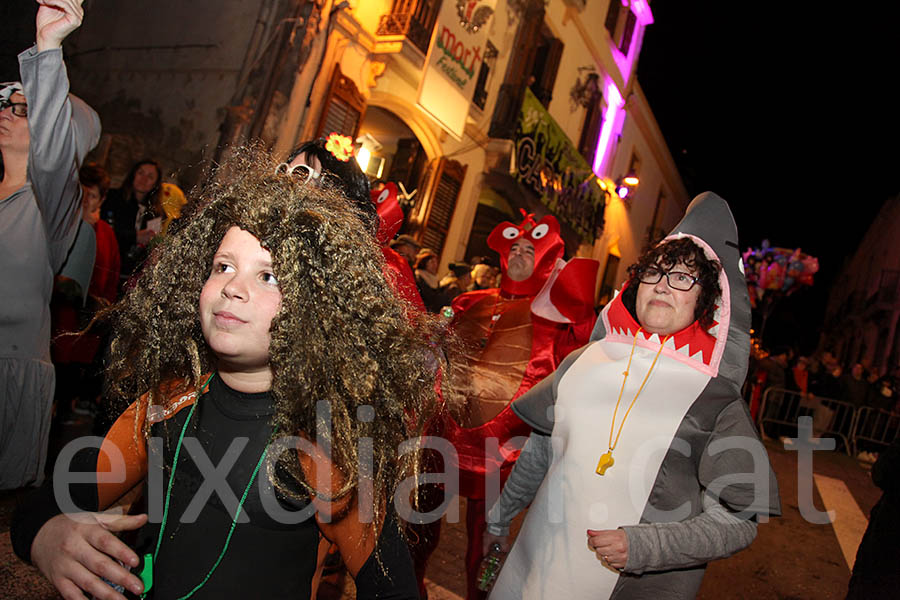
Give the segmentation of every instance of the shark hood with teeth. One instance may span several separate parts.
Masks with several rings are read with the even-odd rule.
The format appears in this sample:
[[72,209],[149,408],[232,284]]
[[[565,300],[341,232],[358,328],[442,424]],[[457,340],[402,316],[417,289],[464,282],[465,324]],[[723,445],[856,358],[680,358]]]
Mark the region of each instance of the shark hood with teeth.
[[[708,192],[696,197],[688,207],[685,216],[663,241],[688,237],[702,248],[707,258],[717,260],[722,266],[719,277],[722,294],[713,318],[713,326],[707,331],[703,331],[696,322],[686,329],[673,335],[674,348],[666,347],[663,352],[713,377],[721,376],[740,388],[746,376],[750,347],[749,331],[751,322],[750,303],[743,272],[736,225],[727,203],[715,194]],[[617,295],[602,311],[591,337],[591,341],[602,340],[631,342],[639,325],[624,305],[621,293]],[[643,332],[638,341],[639,345],[658,347],[658,336],[653,340],[651,334]]]
[[[666,343],[662,353],[675,359],[735,390],[740,390],[747,373],[750,348],[751,309],[738,242],[737,226],[725,200],[710,191],[696,197],[689,205],[684,216],[665,240],[689,237],[702,248],[706,256],[719,261],[722,267],[719,278],[722,295],[718,300],[711,327],[704,332],[696,321],[689,327],[673,335]],[[588,344],[599,341],[618,342],[631,344],[639,325],[623,303],[621,293],[616,293],[615,297],[601,312]],[[540,393],[541,386],[553,386],[552,378],[547,378],[537,386],[537,392],[519,398],[512,406],[517,415],[536,429],[549,433],[553,427],[552,395]],[[658,350],[660,337],[643,331],[635,343],[639,346]]]

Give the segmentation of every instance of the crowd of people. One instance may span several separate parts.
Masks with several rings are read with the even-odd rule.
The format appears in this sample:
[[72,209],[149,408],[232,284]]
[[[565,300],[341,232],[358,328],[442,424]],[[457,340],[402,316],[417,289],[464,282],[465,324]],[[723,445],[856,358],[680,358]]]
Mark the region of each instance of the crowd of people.
[[845,401],[856,407],[869,407],[890,412],[900,412],[900,406],[895,392],[897,384],[896,374],[888,374],[861,362],[853,363],[846,372],[840,362],[831,351],[826,350],[813,356],[796,355],[791,348],[778,347],[755,360],[750,382],[765,387],[780,387],[806,395]]
[[[236,146],[203,184],[186,196],[151,158],[136,162],[116,189],[102,166],[84,160],[101,133],[98,115],[70,93],[60,44],[84,18],[80,0],[39,0],[36,46],[20,55],[22,83],[0,84],[0,255],[11,283],[0,299],[0,389],[4,392],[0,430],[0,489],[24,491],[9,534],[16,554],[37,567],[65,597],[314,597],[327,561],[337,561],[354,578],[359,598],[425,598],[424,571],[440,536],[440,513],[456,494],[466,500],[466,599],[485,598],[480,563],[494,544],[509,554],[491,598],[694,597],[709,563],[750,545],[762,517],[780,515],[778,487],[742,393],[750,356],[750,302],[739,264],[736,227],[726,202],[710,192],[697,197],[668,237],[641,255],[619,294],[597,314],[594,303],[597,261],[567,256],[559,224],[551,214],[498,224],[486,241],[495,255],[451,263],[441,278],[438,253],[401,229],[389,184],[372,184],[353,158],[351,139],[336,134],[302,143],[282,162],[257,145]],[[752,380],[821,395],[838,391],[859,406],[888,404],[894,384],[854,368],[842,378],[833,357],[812,362],[783,352],[757,361]],[[53,407],[60,427],[78,410],[93,412],[97,444],[87,439],[49,479],[44,476]],[[509,538],[510,520],[531,505],[515,544]]]
[[[848,445],[855,432],[862,435],[853,448],[841,447],[842,450],[854,450],[861,461],[871,463],[877,459],[879,453],[897,434],[897,423],[890,419],[900,416],[900,401],[896,393],[898,382],[896,373],[886,373],[861,362],[852,363],[847,370],[829,349],[810,356],[796,355],[792,348],[779,346],[767,352],[756,347],[756,352],[752,354],[750,374],[745,385],[745,393],[752,415],[760,424],[760,431],[764,438],[777,438],[788,444],[797,431],[794,420],[804,416],[813,418],[813,434],[817,437],[837,435]],[[851,418],[853,410],[860,415],[855,419]]]
[[449,307],[455,298],[464,292],[498,287],[500,280],[500,269],[489,264],[489,257],[474,257],[470,262],[454,261],[449,263],[447,272],[442,278],[438,278],[439,256],[432,248],[423,247],[413,236],[402,234],[391,240],[389,246],[406,259],[410,267],[414,269],[416,286],[427,310],[433,313],[440,313],[445,307]]

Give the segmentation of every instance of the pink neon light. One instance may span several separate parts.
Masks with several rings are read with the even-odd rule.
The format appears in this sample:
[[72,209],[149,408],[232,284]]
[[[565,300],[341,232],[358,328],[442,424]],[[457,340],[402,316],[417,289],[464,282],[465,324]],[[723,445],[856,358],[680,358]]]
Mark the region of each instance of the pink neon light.
[[631,0],[630,7],[626,5],[626,1],[622,0],[622,5],[633,12],[637,20],[637,25],[632,32],[632,39],[629,45],[629,52],[625,56],[617,47],[611,47],[613,58],[626,85],[631,76],[632,68],[638,52],[638,45],[635,40],[642,36],[643,29],[654,22],[652,13],[647,0]]
[[612,136],[613,129],[616,124],[619,109],[622,104],[622,97],[614,82],[609,82],[605,92],[608,104],[604,117],[604,121],[598,141],[592,171],[599,176],[603,176],[600,170],[607,154]]
[[631,9],[640,24],[646,27],[654,22],[653,16],[648,3],[646,0],[631,0]]
[[[626,85],[631,75],[631,68],[633,63],[633,59],[635,55],[634,50],[634,45],[633,43],[628,56],[625,56],[617,47],[611,47],[613,58]],[[640,29],[636,28],[633,35],[636,35]]]

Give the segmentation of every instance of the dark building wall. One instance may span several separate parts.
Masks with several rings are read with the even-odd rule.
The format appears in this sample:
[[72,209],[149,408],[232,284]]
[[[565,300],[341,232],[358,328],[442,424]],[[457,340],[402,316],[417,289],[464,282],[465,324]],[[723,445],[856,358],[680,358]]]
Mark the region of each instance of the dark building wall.
[[886,199],[861,241],[838,275],[830,291],[826,314],[823,341],[825,349],[835,350],[839,359],[847,365],[864,360],[888,373],[900,374],[900,246],[896,241],[900,231],[900,196]]
[[35,34],[35,20],[37,8],[37,3],[32,0],[1,0],[0,5],[0,82],[20,80],[17,59],[17,54],[34,44]]
[[195,182],[205,159],[218,142],[220,125],[234,94],[262,2],[270,0],[128,0],[87,0],[84,24],[67,42],[66,55],[72,90],[95,108],[101,116],[104,134],[100,144],[91,157],[105,164],[117,183],[134,161],[149,155],[160,161],[170,180],[187,187]]

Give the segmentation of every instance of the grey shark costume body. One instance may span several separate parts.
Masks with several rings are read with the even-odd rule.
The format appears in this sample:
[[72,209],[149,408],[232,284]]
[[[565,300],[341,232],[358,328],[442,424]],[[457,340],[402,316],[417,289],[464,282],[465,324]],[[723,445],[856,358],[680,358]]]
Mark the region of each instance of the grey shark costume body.
[[[638,331],[638,323],[623,303],[621,293],[603,309],[588,344],[565,359],[558,369],[511,406],[535,431],[489,516],[488,531],[501,536],[512,517],[528,503],[532,505],[490,598],[692,598],[697,594],[708,560],[726,556],[748,545],[755,535],[755,521],[780,513],[777,483],[740,393],[749,357],[750,305],[741,262],[735,223],[726,202],[711,192],[697,196],[668,239],[688,236],[721,265],[720,284],[722,292],[713,327],[706,333],[696,323],[662,341],[658,335]],[[602,562],[587,544],[586,529],[625,529],[629,547],[628,563],[621,573]],[[646,384],[631,411],[613,455],[616,462],[603,476],[595,472],[598,460],[606,450],[607,435],[629,357],[631,364],[616,425],[647,374]]]

